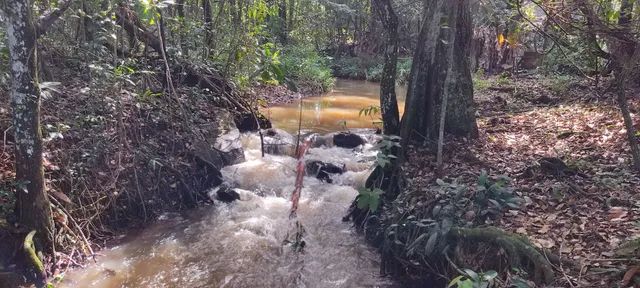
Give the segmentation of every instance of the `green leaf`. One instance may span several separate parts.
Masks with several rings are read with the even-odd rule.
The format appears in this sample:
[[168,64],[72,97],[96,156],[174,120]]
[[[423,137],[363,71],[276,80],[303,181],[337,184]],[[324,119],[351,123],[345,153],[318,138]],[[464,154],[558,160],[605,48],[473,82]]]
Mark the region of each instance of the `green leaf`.
[[488,176],[486,170],[482,170],[480,175],[478,179],[478,185],[483,187],[487,186],[488,182]]
[[491,281],[498,276],[498,273],[496,271],[490,270],[491,271],[484,272],[483,275],[483,280],[487,281]]
[[371,212],[376,212],[379,206],[380,201],[379,197],[370,197],[370,201],[369,208]]
[[360,209],[364,209],[368,208],[369,203],[368,196],[369,195],[363,194],[359,196],[357,202],[357,207]]
[[474,271],[470,269],[466,269],[466,268],[462,270],[467,274],[467,276],[473,280],[479,280],[479,278],[478,274]]
[[427,255],[431,255],[433,252],[437,243],[438,235],[439,235],[438,231],[434,231],[430,236],[425,246],[425,252]]

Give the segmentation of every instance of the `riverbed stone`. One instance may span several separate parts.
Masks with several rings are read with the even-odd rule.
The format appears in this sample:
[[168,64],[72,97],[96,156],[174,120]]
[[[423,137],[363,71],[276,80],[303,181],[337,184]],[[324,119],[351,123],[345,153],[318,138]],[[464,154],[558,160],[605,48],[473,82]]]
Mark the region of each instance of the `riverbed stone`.
[[200,126],[200,130],[204,139],[197,139],[193,141],[193,153],[195,157],[218,170],[225,166],[241,163],[245,161],[244,152],[240,138],[241,135],[234,122],[231,113],[223,109],[217,109],[214,113],[216,116],[214,120],[204,125]]
[[315,177],[320,180],[328,183],[332,183],[331,175],[342,174],[344,173],[344,165],[340,166],[332,163],[328,163],[316,160],[310,160],[305,163],[305,169],[307,175]]
[[273,155],[285,155],[295,157],[295,152],[296,142],[297,138],[296,137],[281,129],[272,128],[266,130],[263,132],[264,144],[265,153]]
[[346,148],[355,148],[366,143],[364,139],[360,136],[356,134],[348,132],[342,132],[334,135],[333,140],[334,144],[339,147]]
[[315,135],[314,135],[312,139],[313,139],[311,146],[312,148],[325,147],[330,147],[334,146],[333,139],[334,135],[333,134],[321,135],[317,134]]
[[209,191],[208,195],[210,199],[215,200],[217,200],[226,203],[231,203],[235,201],[240,199],[240,194],[233,189],[229,187],[230,186],[225,183],[224,183],[219,186]]

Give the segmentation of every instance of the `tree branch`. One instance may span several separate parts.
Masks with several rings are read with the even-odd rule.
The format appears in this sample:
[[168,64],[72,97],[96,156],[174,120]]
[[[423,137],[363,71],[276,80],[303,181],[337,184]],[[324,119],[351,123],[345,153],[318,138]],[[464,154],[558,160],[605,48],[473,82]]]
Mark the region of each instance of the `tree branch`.
[[60,3],[58,7],[51,10],[41,16],[38,20],[36,24],[36,33],[37,37],[44,35],[49,27],[63,15],[66,10],[76,1],[73,0],[67,0]]

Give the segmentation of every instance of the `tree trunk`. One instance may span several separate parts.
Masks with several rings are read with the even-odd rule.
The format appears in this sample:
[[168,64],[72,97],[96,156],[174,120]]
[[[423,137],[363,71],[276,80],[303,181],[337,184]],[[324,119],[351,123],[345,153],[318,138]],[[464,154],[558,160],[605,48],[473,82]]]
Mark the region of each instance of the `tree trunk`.
[[202,0],[202,4],[204,16],[205,36],[205,44],[204,46],[207,51],[205,51],[205,55],[209,56],[208,55],[208,48],[212,41],[211,37],[213,28],[212,25],[212,13],[211,9],[210,0]]
[[380,85],[380,104],[382,112],[383,128],[385,134],[390,135],[399,135],[399,114],[396,96],[396,92],[395,88],[396,82],[398,51],[398,18],[394,11],[390,0],[373,0],[373,7],[376,11],[385,30],[386,45],[384,53],[384,63],[382,79]]
[[[439,0],[430,2],[425,8],[425,16],[418,41],[418,47],[414,55],[411,74],[409,81],[405,110],[402,120],[401,134],[403,145],[417,136],[433,145],[438,135],[437,111],[442,100],[449,62],[451,60],[451,84],[449,88],[450,97],[448,98],[445,132],[459,136],[476,137],[478,133],[473,98],[473,88],[469,64],[470,43],[472,35],[469,0],[458,0],[452,1]],[[450,44],[456,48],[453,54],[453,60],[446,56],[448,34],[450,30],[456,30],[455,42]],[[455,29],[446,29],[447,25],[455,25]],[[458,5],[457,13],[454,13],[453,5]]]
[[53,251],[53,224],[50,205],[45,189],[43,163],[43,145],[40,127],[40,91],[38,86],[36,44],[37,35],[32,18],[31,4],[30,0],[14,0],[6,3],[6,20],[8,40],[10,55],[12,81],[11,100],[15,138],[16,184],[16,214],[20,223],[29,228],[37,231],[36,238],[40,248],[48,252]]
[[[444,131],[446,121],[448,100],[450,95],[449,88],[453,82],[453,61],[449,61],[447,68],[447,73],[444,82],[444,86],[442,96],[442,103],[440,106],[439,130],[437,148],[436,159],[438,170],[442,170],[443,162]],[[449,23],[450,25],[448,33],[449,35],[447,49],[447,59],[454,59],[454,50],[453,44],[455,43],[456,31],[456,25],[452,25]],[[452,8],[453,15],[457,15],[458,8],[455,4]]]
[[281,0],[278,4],[278,33],[280,40],[281,44],[286,44],[288,40],[287,13],[287,7],[286,0]]
[[[640,59],[640,43],[624,42],[616,41],[610,46],[614,48],[615,79],[618,87],[617,97],[617,101],[623,117],[624,122],[632,156],[633,165],[636,171],[640,172],[640,145],[637,140],[636,133],[630,113],[626,97],[625,86],[638,62]],[[632,33],[630,25],[632,17],[633,3],[629,0],[621,0],[620,15],[618,23],[624,31],[630,34]]]
[[618,88],[617,95],[617,102],[622,114],[626,131],[627,136],[631,150],[633,165],[636,171],[640,172],[640,149],[632,119],[630,113],[626,97],[625,84],[627,78],[623,72],[618,72],[615,76]]
[[293,30],[294,28],[295,7],[295,0],[289,0],[288,9],[289,10],[287,18],[288,23],[287,24],[288,30],[289,32]]
[[179,43],[181,50],[182,54],[186,57],[188,57],[188,47],[185,40],[185,34],[184,25],[186,22],[184,8],[185,5],[184,0],[177,0],[176,3],[176,10],[179,20]]

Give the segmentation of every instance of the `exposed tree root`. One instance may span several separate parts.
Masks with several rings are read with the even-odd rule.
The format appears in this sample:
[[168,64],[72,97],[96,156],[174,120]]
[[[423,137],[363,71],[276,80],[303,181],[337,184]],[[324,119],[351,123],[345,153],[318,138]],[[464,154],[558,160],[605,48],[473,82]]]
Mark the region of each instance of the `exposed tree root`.
[[448,235],[452,240],[476,242],[485,242],[505,249],[508,255],[511,266],[516,267],[522,267],[522,260],[527,260],[533,266],[534,274],[534,281],[538,283],[544,283],[548,284],[553,282],[554,276],[553,268],[544,255],[540,252],[524,237],[506,232],[493,227],[477,228],[468,228],[452,227]]
[[23,248],[30,262],[38,276],[42,279],[46,279],[46,274],[44,266],[40,258],[39,258],[35,249],[33,238],[37,231],[34,230],[26,235],[23,245]]

